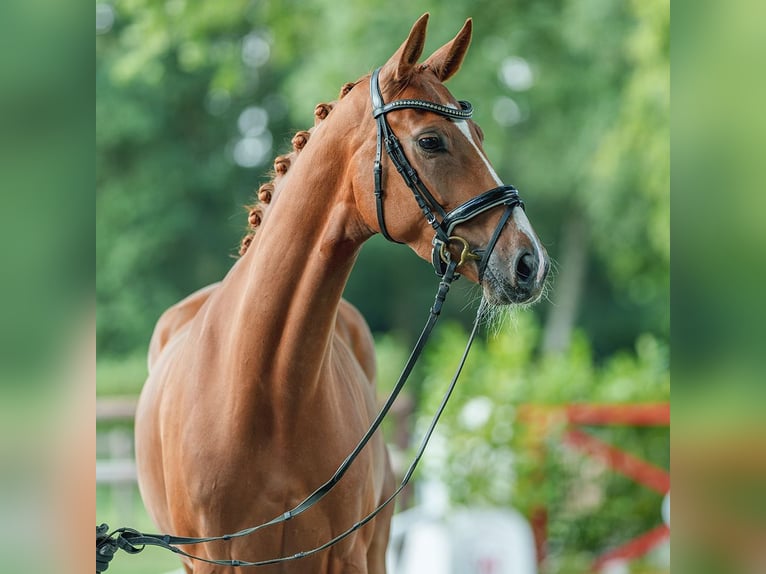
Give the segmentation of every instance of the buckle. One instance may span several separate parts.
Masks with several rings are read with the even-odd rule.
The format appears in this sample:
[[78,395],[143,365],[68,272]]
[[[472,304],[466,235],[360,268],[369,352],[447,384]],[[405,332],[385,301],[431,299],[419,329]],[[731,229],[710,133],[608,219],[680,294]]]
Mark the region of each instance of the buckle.
[[442,261],[447,265],[451,259],[451,256],[447,250],[449,243],[456,241],[462,245],[462,250],[456,267],[459,267],[470,260],[481,260],[481,256],[472,251],[471,250],[468,241],[457,235],[449,237],[448,243],[440,242],[439,249],[439,254]]

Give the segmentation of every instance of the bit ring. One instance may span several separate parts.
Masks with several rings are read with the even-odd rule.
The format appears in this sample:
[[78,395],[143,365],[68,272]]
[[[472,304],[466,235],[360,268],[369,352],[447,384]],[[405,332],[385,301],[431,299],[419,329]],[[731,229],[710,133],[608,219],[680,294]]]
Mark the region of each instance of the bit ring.
[[463,246],[457,266],[459,267],[469,260],[479,260],[482,258],[471,250],[468,241],[459,236],[450,236],[447,243],[442,242],[440,248],[439,252],[441,260],[446,264],[448,264],[450,260],[450,255],[446,248],[453,240],[459,243]]

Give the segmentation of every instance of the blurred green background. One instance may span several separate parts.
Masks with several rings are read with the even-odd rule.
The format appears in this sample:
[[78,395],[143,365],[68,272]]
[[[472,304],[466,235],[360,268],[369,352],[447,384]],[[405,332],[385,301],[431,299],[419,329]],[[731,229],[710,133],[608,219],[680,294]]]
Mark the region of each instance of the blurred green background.
[[[461,72],[447,84],[456,97],[472,101],[485,136],[485,149],[501,177],[521,190],[529,216],[555,264],[548,298],[478,343],[442,428],[453,446],[440,476],[448,484],[454,502],[513,506],[529,512],[533,501],[549,507],[549,560],[542,566],[545,572],[581,572],[596,555],[660,523],[660,496],[607,471],[588,478],[601,494],[599,504],[574,507],[569,494],[582,479],[584,460],[551,445],[546,483],[538,485],[524,455],[514,408],[525,403],[656,402],[669,400],[669,98],[669,2],[661,0],[457,1],[380,2],[353,0],[339,4],[328,0],[195,2],[184,0],[128,0],[96,4],[96,277],[99,397],[135,395],[144,381],[146,350],[154,323],[163,310],[192,291],[220,279],[231,265],[247,221],[243,208],[267,179],[273,157],[288,150],[292,133],[312,125],[315,104],[336,99],[340,87],[381,65],[404,39],[413,22],[426,10],[431,13],[426,54],[453,37],[466,17],[474,18],[474,40]],[[376,335],[381,366],[381,392],[390,386],[427,313],[436,283],[431,267],[405,248],[374,238],[364,247],[345,294],[361,310]],[[447,358],[459,356],[472,314],[463,309],[477,292],[461,282],[452,297],[443,329],[409,390],[415,411],[409,426],[430,413]],[[600,436],[666,469],[669,463],[668,429],[606,428],[597,429]],[[460,463],[478,439],[488,462],[511,450],[519,456],[505,468],[505,486],[489,485],[481,478],[494,469]],[[478,395],[488,400],[494,414],[478,430],[461,434],[459,416]],[[107,490],[99,487],[97,519],[125,523]],[[139,572],[131,569],[145,558],[119,556],[114,572]],[[663,561],[650,558],[632,565],[633,571],[664,571]],[[132,518],[144,525],[139,510]]]
[[[354,80],[386,60],[404,38],[415,19],[426,10],[432,13],[427,53],[451,38],[468,15],[475,19],[475,38],[462,70],[450,83],[451,92],[474,103],[477,121],[486,134],[486,150],[502,178],[520,188],[537,231],[556,262],[551,300],[533,311],[549,329],[543,338],[554,351],[565,348],[575,327],[585,330],[598,358],[632,347],[639,333],[668,337],[669,199],[669,124],[668,7],[666,2],[612,2],[597,0],[561,2],[456,2],[447,8],[434,1],[382,6],[372,2],[349,2],[340,9],[328,1],[206,3],[133,1],[97,5],[97,278],[99,351],[104,357],[144,352],[158,314],[188,293],[224,276],[247,223],[242,207],[267,177],[274,156],[287,150],[293,133],[312,125],[314,104],[335,99],[342,84]],[[354,273],[346,296],[361,308],[374,332],[415,331],[431,297],[432,273],[406,250],[372,240]]]

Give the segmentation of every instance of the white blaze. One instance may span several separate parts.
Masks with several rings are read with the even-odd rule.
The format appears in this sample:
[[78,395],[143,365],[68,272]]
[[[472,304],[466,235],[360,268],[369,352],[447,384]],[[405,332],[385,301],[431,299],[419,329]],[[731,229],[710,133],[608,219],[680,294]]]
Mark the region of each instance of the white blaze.
[[466,137],[469,142],[474,148],[479,156],[498,185],[498,186],[502,186],[503,184],[496,172],[478,146],[474,140],[468,125],[467,121],[456,121],[455,123],[460,130]]

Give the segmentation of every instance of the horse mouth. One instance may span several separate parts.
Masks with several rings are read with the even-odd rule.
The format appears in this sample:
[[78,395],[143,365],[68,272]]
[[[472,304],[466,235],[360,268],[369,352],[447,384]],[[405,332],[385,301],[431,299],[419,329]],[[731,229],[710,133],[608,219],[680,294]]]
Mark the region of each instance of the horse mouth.
[[492,305],[503,306],[515,304],[522,304],[527,305],[535,303],[542,297],[544,284],[547,271],[543,274],[542,279],[538,281],[531,277],[527,280],[520,281],[502,277],[493,271],[490,265],[487,269],[482,282],[483,291],[485,300]]

